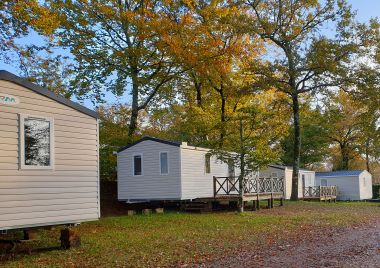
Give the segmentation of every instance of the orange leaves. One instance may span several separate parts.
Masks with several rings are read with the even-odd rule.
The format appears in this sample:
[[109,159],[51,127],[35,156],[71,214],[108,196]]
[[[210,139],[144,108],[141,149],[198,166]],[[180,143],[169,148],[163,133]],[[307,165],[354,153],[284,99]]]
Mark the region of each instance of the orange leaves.
[[57,15],[53,13],[50,9],[46,7],[41,5],[37,0],[26,0],[22,1],[16,0],[13,5],[9,5],[10,11],[14,19],[18,20],[23,21],[36,28],[37,30],[42,32],[47,35],[51,35],[58,26],[59,22]]

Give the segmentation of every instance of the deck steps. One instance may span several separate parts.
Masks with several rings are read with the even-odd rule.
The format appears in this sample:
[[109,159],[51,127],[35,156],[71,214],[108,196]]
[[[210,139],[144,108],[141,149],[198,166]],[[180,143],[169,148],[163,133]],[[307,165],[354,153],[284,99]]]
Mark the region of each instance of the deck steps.
[[210,202],[201,202],[194,201],[190,202],[187,202],[182,204],[182,210],[186,212],[201,213],[207,212],[211,212],[212,210],[212,203]]

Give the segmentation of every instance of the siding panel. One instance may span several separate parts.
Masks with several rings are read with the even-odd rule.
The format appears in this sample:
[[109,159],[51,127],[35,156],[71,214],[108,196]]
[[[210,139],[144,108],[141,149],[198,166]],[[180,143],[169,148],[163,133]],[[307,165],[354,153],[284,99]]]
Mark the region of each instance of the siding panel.
[[[89,116],[37,93],[7,81],[0,81],[0,92],[6,94],[17,96],[20,100],[19,105],[0,105],[0,142],[1,146],[0,155],[0,229],[8,229],[42,225],[52,225],[58,223],[73,223],[97,219],[100,214],[99,208],[98,159],[98,139],[97,120]],[[55,167],[50,170],[19,170],[19,114],[26,114],[54,118],[54,153]]]
[[[181,155],[182,177],[182,199],[193,199],[203,197],[213,197],[213,176],[228,176],[228,166],[226,163],[222,163],[214,157],[211,158],[211,170],[210,174],[205,174],[205,156],[208,152],[204,150],[200,150],[188,149],[185,147],[181,147]],[[237,174],[237,170],[235,167],[235,171]]]
[[[141,199],[148,200],[163,200],[180,199],[181,192],[180,181],[180,162],[179,147],[173,146],[152,141],[145,141],[125,150],[118,154],[118,199],[121,200]],[[143,158],[142,160],[143,174],[142,176],[133,176],[133,171],[132,160],[134,154],[142,154]],[[168,175],[160,175],[159,154],[162,150],[168,152],[169,171]]]

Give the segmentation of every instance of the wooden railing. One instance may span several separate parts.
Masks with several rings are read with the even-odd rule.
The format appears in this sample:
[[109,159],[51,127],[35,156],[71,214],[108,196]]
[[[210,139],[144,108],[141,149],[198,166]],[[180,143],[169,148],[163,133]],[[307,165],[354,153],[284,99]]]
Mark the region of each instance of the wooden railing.
[[[284,178],[266,177],[260,178],[254,175],[250,175],[243,179],[243,188],[244,194],[265,193],[284,193]],[[218,195],[225,195],[240,194],[239,185],[239,177],[217,177],[213,176],[214,192],[214,197]]]
[[333,196],[337,197],[337,187],[335,186],[311,186],[309,187],[305,187],[303,192],[303,196],[306,198],[307,197],[314,197]]

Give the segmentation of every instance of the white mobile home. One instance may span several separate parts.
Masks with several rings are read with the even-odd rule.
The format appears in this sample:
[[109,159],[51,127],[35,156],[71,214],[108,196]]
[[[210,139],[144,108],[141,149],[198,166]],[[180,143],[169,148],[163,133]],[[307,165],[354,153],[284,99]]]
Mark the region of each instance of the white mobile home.
[[[269,165],[267,169],[260,170],[260,177],[271,177],[284,178],[284,182],[285,198],[290,200],[292,188],[292,180],[293,168],[288,166],[276,165]],[[300,169],[299,173],[298,182],[298,197],[301,198],[303,197],[303,189],[306,187],[315,186],[315,172],[310,170]]]
[[213,176],[228,176],[234,174],[234,168],[210,155],[208,149],[190,146],[185,143],[180,143],[149,137],[145,137],[140,140],[119,150],[117,155],[118,177],[118,199],[122,201],[133,202],[157,200],[188,200],[205,197],[213,197]]
[[349,171],[321,172],[316,172],[316,181],[317,185],[324,186],[337,186],[337,200],[363,200],[372,198],[372,175],[368,172],[364,170],[351,170]]
[[82,106],[5,71],[0,71],[0,223],[0,230],[23,229],[35,227],[77,223],[98,219],[100,215],[99,200],[99,190],[98,121],[96,113]]

